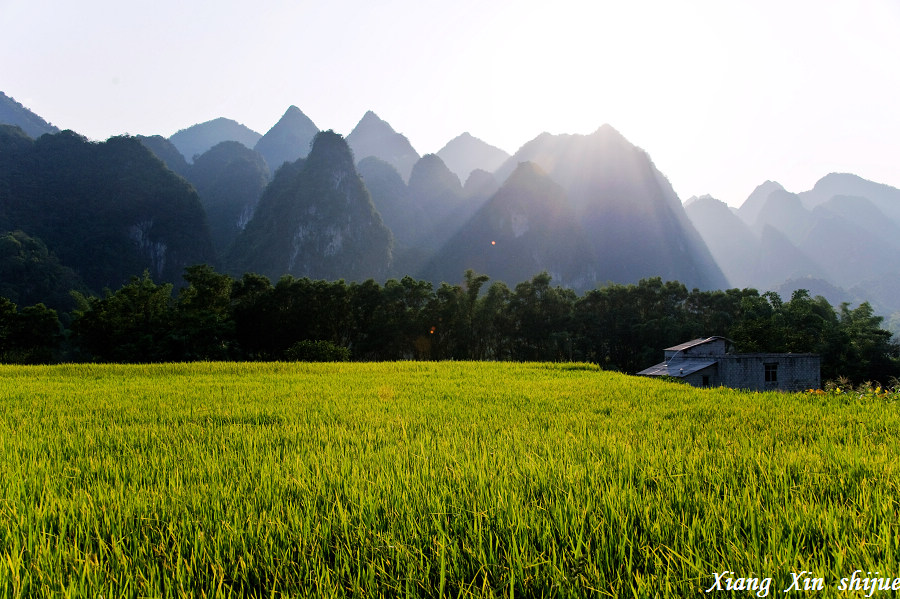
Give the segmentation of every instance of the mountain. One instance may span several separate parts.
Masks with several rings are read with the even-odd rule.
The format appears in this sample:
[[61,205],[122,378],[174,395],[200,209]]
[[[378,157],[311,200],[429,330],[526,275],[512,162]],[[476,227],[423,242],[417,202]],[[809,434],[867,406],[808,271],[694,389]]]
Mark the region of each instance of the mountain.
[[889,217],[871,200],[867,197],[835,195],[828,200],[816,206],[812,211],[814,215],[824,210],[834,215],[846,223],[858,227],[865,232],[866,236],[880,240],[892,246],[894,252],[900,251],[900,222]]
[[733,285],[776,291],[786,298],[794,289],[805,288],[813,295],[824,295],[834,306],[845,300],[854,304],[869,300],[882,315],[900,311],[900,301],[894,291],[900,288],[900,272],[895,259],[900,252],[900,222],[890,215],[900,204],[900,190],[862,179],[854,175],[832,173],[818,181],[812,190],[795,194],[788,192],[778,183],[768,181],[756,188],[738,210],[734,211],[709,197],[694,198],[686,204],[685,210]]
[[477,202],[483,202],[499,190],[499,185],[493,174],[481,169],[474,169],[468,176],[463,187],[463,192],[466,198],[470,198]]
[[590,255],[590,245],[564,190],[533,163],[525,162],[519,164],[503,185],[448,242],[436,255],[424,271],[424,276],[433,281],[457,281],[468,268],[513,285],[525,281],[541,271],[547,271],[558,284],[578,289],[588,289],[594,286],[596,279],[595,263],[584,258]]
[[[812,190],[796,194],[790,193],[776,183],[768,181],[756,189],[737,212],[743,219],[752,223],[753,231],[762,236],[758,249],[746,245],[747,259],[754,255],[759,267],[748,273],[748,285],[771,289],[780,285],[787,279],[821,279],[828,284],[845,290],[881,276],[890,276],[896,269],[894,258],[900,250],[900,224],[882,210],[881,205],[890,210],[900,205],[900,190],[864,180],[854,175],[832,174],[820,180]],[[878,197],[878,205],[867,196]],[[703,235],[708,239],[710,233],[706,230]],[[725,258],[714,250],[721,261]]]
[[4,154],[4,167],[0,173],[0,220],[7,230],[19,230],[43,243],[62,265],[71,269],[94,291],[120,286],[132,276],[148,270],[156,281],[180,282],[184,267],[194,264],[215,261],[203,210],[197,194],[187,181],[173,173],[138,140],[132,137],[114,137],[102,143],[93,143],[69,130],[44,136],[26,146],[13,142],[20,149]]
[[418,272],[432,253],[422,243],[422,232],[431,230],[433,225],[431,217],[420,204],[414,202],[406,184],[393,166],[373,156],[361,160],[357,168],[377,210],[382,217],[384,223],[392,233],[395,244],[392,253],[393,262],[392,275],[399,277]]
[[498,168],[510,157],[508,153],[481,140],[466,132],[447,143],[437,154],[451,171],[455,173],[461,181],[466,181],[472,171],[479,169],[490,172],[494,171]]
[[855,299],[855,303],[868,300],[877,313],[883,315],[893,315],[895,322],[900,316],[900,266],[891,273],[861,282],[849,290]]
[[44,134],[51,133],[49,134],[58,133],[59,129],[46,121],[4,93],[0,91],[0,124],[6,124],[20,127],[25,133],[33,138],[37,138]]
[[757,266],[751,277],[749,286],[763,290],[772,290],[785,281],[792,279],[810,278],[828,280],[828,274],[816,260],[794,244],[783,232],[773,226],[765,225],[760,234],[759,253],[756,258]]
[[715,258],[731,286],[742,288],[753,286],[758,267],[757,261],[761,250],[759,239],[742,219],[733,212],[725,203],[707,195],[692,199],[685,203],[685,212]]
[[799,246],[807,255],[814,256],[828,274],[831,281],[845,288],[849,288],[866,280],[888,274],[897,270],[896,256],[900,255],[900,227],[888,218],[867,199],[859,197],[836,196],[813,209],[810,216],[811,224]]
[[282,166],[263,194],[253,218],[236,240],[231,253],[230,266],[235,274],[251,271],[263,274],[274,280],[285,274],[316,279],[343,279],[360,281],[369,278],[381,279],[387,274],[391,264],[392,237],[372,203],[370,195],[357,171],[347,142],[339,135],[331,131],[317,133],[308,157]]
[[799,194],[805,205],[810,208],[817,206],[836,196],[850,196],[866,198],[894,222],[900,225],[900,189],[867,180],[852,174],[831,173],[818,181],[811,190]]
[[80,277],[70,268],[62,265],[57,258],[40,239],[34,238],[19,230],[0,232],[0,297],[6,298],[21,307],[42,303],[57,311],[70,312],[75,306],[75,301],[70,292],[74,290],[84,293],[88,291]]
[[203,153],[222,141],[236,141],[249,148],[253,148],[262,136],[258,133],[235,121],[225,118],[219,118],[192,126],[174,133],[169,139],[188,162],[193,162],[194,157]]
[[390,164],[396,168],[405,181],[408,181],[413,166],[420,158],[418,154],[405,136],[394,131],[390,125],[381,119],[373,111],[368,111],[347,137],[346,141],[352,151],[357,162],[369,156],[374,156]]
[[[33,148],[34,140],[29,136],[18,126],[0,124],[0,183],[7,181],[9,176],[19,168],[18,161]],[[9,196],[11,192],[0,186],[0,207],[5,196]],[[9,229],[3,220],[3,211],[0,209],[0,230]]]
[[360,175],[371,196],[374,205],[381,216],[385,225],[391,230],[398,248],[414,246],[421,232],[429,226],[430,220],[422,206],[412,201],[408,187],[394,167],[386,162],[373,156],[369,156],[360,161],[357,168]]
[[767,181],[757,187],[738,209],[737,214],[749,225],[753,225],[759,216],[770,194],[776,191],[785,191],[781,185],[773,181]]
[[[702,196],[686,204],[685,211],[714,256],[732,286],[743,288],[756,288],[764,291],[780,289],[782,284],[790,280],[809,280],[814,277],[824,285],[829,272],[806,249],[797,245],[785,231],[785,215],[797,209],[798,197],[779,188],[773,188],[765,201],[771,203],[770,212],[761,206],[753,229],[724,203],[709,196]],[[801,208],[798,220],[808,224],[812,217]],[[803,239],[806,235],[806,229],[797,233]],[[787,221],[789,231],[792,223]]]
[[272,172],[286,162],[293,162],[308,155],[311,143],[319,129],[300,109],[292,104],[277,123],[265,134],[259,140],[253,148],[263,156]]
[[633,283],[642,278],[659,276],[666,280],[678,280],[690,287],[708,289],[725,287],[727,282],[702,239],[689,220],[680,201],[668,181],[656,168],[646,153],[633,145],[608,124],[589,135],[554,135],[544,133],[527,143],[494,174],[502,182],[522,161],[534,162],[562,187],[586,233],[591,245],[589,254],[582,258],[596,264],[597,282]]
[[801,242],[812,225],[812,215],[804,206],[799,196],[782,189],[773,189],[766,197],[751,227],[758,233],[762,231],[764,227],[771,226],[785,234],[792,243],[797,244]]
[[212,241],[218,255],[223,256],[239,234],[251,219],[257,204],[269,180],[269,169],[263,157],[258,153],[235,141],[223,141],[197,157],[188,170],[187,177],[197,191],[205,211]]
[[159,135],[149,136],[143,136],[139,135],[135,137],[172,171],[182,176],[186,176],[189,169],[189,165],[182,154],[178,150],[169,140]]
[[436,154],[427,154],[416,162],[410,174],[408,187],[411,201],[426,214],[427,220],[416,232],[415,243],[432,251],[440,247],[471,215],[473,211],[465,198],[459,179],[443,162]]

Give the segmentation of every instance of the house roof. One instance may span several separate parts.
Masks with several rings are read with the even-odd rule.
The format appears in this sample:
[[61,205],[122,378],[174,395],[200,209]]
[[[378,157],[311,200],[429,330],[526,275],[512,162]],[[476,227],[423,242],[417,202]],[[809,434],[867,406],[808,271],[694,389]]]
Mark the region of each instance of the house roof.
[[706,338],[700,338],[688,341],[665,349],[664,351],[681,351],[703,344],[722,340],[727,342],[729,340],[724,337],[720,336],[714,336]]
[[718,359],[700,358],[693,359],[690,358],[686,359],[671,360],[668,362],[662,362],[637,373],[638,375],[649,376],[663,376],[684,377],[715,364],[719,361]]

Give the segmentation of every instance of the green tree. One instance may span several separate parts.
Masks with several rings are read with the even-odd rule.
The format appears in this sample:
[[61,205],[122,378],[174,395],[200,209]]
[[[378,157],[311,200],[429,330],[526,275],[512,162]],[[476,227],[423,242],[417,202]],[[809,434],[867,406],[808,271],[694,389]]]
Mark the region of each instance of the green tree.
[[19,311],[14,303],[6,298],[0,296],[0,363],[49,363],[58,349],[60,340],[60,324],[55,311],[41,304],[26,307]]
[[351,283],[348,289],[348,308],[351,327],[351,332],[348,344],[357,359],[370,360],[376,360],[384,356],[384,339],[380,332],[380,326],[376,320],[381,311],[382,295],[382,287],[371,278],[361,283]]
[[235,324],[232,317],[231,302],[231,292],[234,281],[231,277],[217,272],[208,264],[187,267],[183,276],[188,285],[179,291],[176,306],[176,334],[180,348],[181,360],[226,360],[235,357]]
[[171,302],[172,284],[157,285],[151,279],[149,273],[145,271],[142,277],[132,277],[131,281],[113,293],[107,290],[103,298],[87,297],[76,292],[75,296],[78,304],[71,327],[73,339],[77,347],[94,360],[105,362],[134,362],[141,363],[167,361],[178,357],[174,328],[175,317]]
[[56,309],[67,311],[74,307],[74,302],[70,294],[71,290],[85,291],[84,285],[74,271],[62,265],[57,258],[40,239],[28,235],[20,230],[0,234],[0,295],[20,305],[28,305],[40,302],[45,303]]
[[576,296],[571,289],[550,286],[551,276],[544,272],[535,276],[529,281],[520,283],[516,286],[509,303],[509,308],[513,321],[513,358],[521,360],[568,360],[572,358],[573,352],[572,337],[571,333],[573,312]]
[[773,292],[769,292],[761,296],[757,294],[748,294],[741,299],[740,312],[736,323],[730,331],[729,336],[734,343],[737,351],[744,352],[756,352],[781,351],[781,345],[782,333],[776,321],[776,313],[781,310],[782,303],[779,296]]
[[875,381],[886,383],[893,377],[897,377],[900,372],[900,346],[893,340],[890,332],[881,328],[883,317],[875,315],[869,302],[864,302],[854,309],[850,309],[849,304],[845,302],[840,306],[840,330],[842,334],[842,350],[837,357],[840,367],[835,369],[833,373],[848,377],[853,383],[857,384],[867,381]]
[[576,302],[575,319],[580,357],[598,362],[604,367],[630,372],[636,372],[657,361],[663,348],[681,342],[693,332],[687,317],[686,302],[689,294],[682,283],[670,281],[665,283],[658,277],[642,280],[636,285],[609,284],[599,289],[588,292]]
[[441,323],[428,308],[433,297],[433,288],[431,283],[424,281],[418,281],[406,275],[399,281],[389,278],[382,290],[382,301],[379,308],[374,315],[373,332],[384,340],[382,359],[402,359],[431,358],[432,337]]
[[245,273],[241,278],[233,283],[231,291],[232,316],[234,323],[236,340],[244,358],[251,359],[271,359],[273,355],[271,348],[272,344],[270,336],[278,327],[277,316],[274,309],[273,295],[274,289],[269,279],[262,275],[254,273]]

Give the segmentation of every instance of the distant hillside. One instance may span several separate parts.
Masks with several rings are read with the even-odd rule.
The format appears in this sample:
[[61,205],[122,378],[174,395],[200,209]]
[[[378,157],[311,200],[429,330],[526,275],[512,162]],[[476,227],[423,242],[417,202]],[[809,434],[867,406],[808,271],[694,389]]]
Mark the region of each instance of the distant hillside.
[[830,301],[849,297],[851,302],[871,301],[883,315],[900,311],[900,295],[894,295],[891,290],[900,288],[900,270],[896,258],[900,253],[900,190],[849,174],[832,173],[819,180],[811,190],[795,194],[787,191],[777,183],[768,180],[754,190],[736,213],[753,234],[751,241],[727,210],[699,199],[689,204],[686,211],[733,284],[765,290],[786,290],[805,281],[824,292]]
[[[21,158],[33,149],[34,140],[29,136],[18,126],[0,124],[0,180],[4,180],[11,175],[22,169]],[[4,196],[9,194],[10,190],[0,187],[0,206],[8,200]],[[4,222],[4,213],[0,209],[0,230],[9,229],[8,223]]]
[[[845,288],[849,288],[866,280],[889,274],[898,268],[897,258],[900,254],[900,226],[881,212],[866,198],[837,196],[811,210],[810,225],[798,247],[817,260],[828,274],[831,281]],[[869,212],[868,223],[863,216]]]
[[46,133],[58,133],[59,129],[51,124],[16,101],[2,92],[0,92],[0,124],[6,124],[20,127],[26,134],[35,139]]
[[418,161],[420,157],[407,138],[393,129],[389,124],[381,119],[373,111],[368,111],[346,138],[347,143],[353,152],[354,158],[358,162],[369,156],[374,156],[394,166],[400,174],[404,181],[408,181],[414,164]]
[[262,135],[235,121],[225,118],[218,118],[213,120],[191,126],[172,135],[169,139],[175,146],[188,162],[193,162],[195,156],[202,154],[218,143],[225,141],[236,141],[249,148],[254,148],[257,142],[261,139]]
[[728,283],[705,244],[689,220],[680,201],[668,181],[655,167],[646,152],[634,146],[609,125],[604,125],[591,135],[552,135],[544,133],[527,143],[496,172],[498,181],[504,181],[520,162],[531,161],[539,166],[566,191],[566,196],[590,242],[590,253],[582,258],[595,264],[597,284],[609,281],[624,283],[636,282],[642,278],[659,276],[666,280],[675,280],[704,289],[725,287]]
[[220,143],[196,158],[185,175],[197,191],[205,211],[212,241],[219,256],[224,256],[238,235],[250,221],[261,196],[270,179],[269,168],[260,154],[235,141],[226,141]]
[[135,137],[172,171],[182,176],[186,176],[190,167],[181,152],[167,139],[159,135],[149,136],[142,136],[140,135]]
[[261,154],[268,164],[270,171],[274,173],[284,162],[293,162],[308,155],[312,141],[319,129],[297,106],[290,106],[278,122],[265,134],[257,142],[254,149]]
[[393,233],[397,247],[407,248],[415,246],[423,231],[430,229],[432,221],[430,216],[421,204],[413,201],[408,188],[395,168],[386,162],[373,156],[369,156],[360,161],[357,168],[376,208],[381,216],[385,224]]
[[586,259],[591,253],[590,244],[572,206],[567,200],[565,191],[532,163],[524,162],[519,165],[493,197],[464,224],[435,256],[423,273],[426,278],[435,281],[458,282],[468,268],[513,285],[525,280],[542,271],[547,271],[557,284],[581,290],[595,287],[597,262]]
[[425,212],[428,219],[415,233],[415,244],[425,248],[429,251],[435,251],[445,243],[468,219],[477,207],[468,202],[459,179],[443,162],[436,154],[426,154],[413,167],[409,180],[409,193],[412,203]]
[[466,132],[447,143],[437,154],[452,172],[463,182],[467,180],[472,171],[479,169],[490,172],[494,171],[502,165],[510,157],[508,153],[481,140]]
[[285,274],[316,279],[340,279],[360,281],[369,278],[383,279],[387,274],[392,260],[392,239],[390,231],[385,227],[353,162],[353,157],[345,140],[331,130],[316,135],[309,157],[282,166],[262,196],[252,219],[236,240],[231,255],[231,270],[237,274],[250,271],[264,274],[275,281]]
[[755,214],[754,227],[758,234],[766,226],[776,230],[807,258],[808,264],[791,274],[792,278],[811,276],[824,278],[831,284],[847,289],[879,276],[890,276],[897,268],[896,258],[900,248],[900,190],[845,174],[830,174],[818,181],[812,190],[796,194],[790,193],[771,181],[757,188],[738,211],[745,219]]
[[0,222],[9,230],[19,230],[44,243],[62,266],[70,268],[96,293],[106,287],[115,288],[147,269],[157,281],[179,282],[185,266],[202,262],[216,263],[202,206],[196,193],[186,181],[165,167],[140,141],[132,137],[114,137],[103,143],[92,143],[69,130],[54,135],[45,135],[26,146],[14,141],[15,151],[5,154],[4,167],[0,172],[0,196]]
[[758,274],[759,247],[760,241],[747,224],[724,203],[707,195],[685,203],[685,211],[694,226],[703,239],[728,280],[730,286],[742,288],[752,286]]
[[756,221],[762,209],[770,194],[776,191],[785,191],[783,187],[778,183],[773,181],[766,181],[755,189],[742,204],[737,211],[738,215],[743,219],[745,223],[752,226]]
[[6,231],[0,229],[0,297],[5,298],[22,307],[42,303],[57,311],[68,312],[76,307],[74,299],[71,295],[71,291],[88,292],[85,284],[74,270],[61,264],[58,258],[41,239],[29,235],[22,230]]
[[830,173],[815,183],[813,189],[799,194],[804,203],[809,209],[819,205],[836,196],[845,196],[864,197],[896,223],[900,223],[900,189],[866,180],[854,174]]
[[794,244],[798,244],[803,240],[812,224],[812,215],[804,206],[799,196],[782,189],[773,189],[766,197],[755,219],[750,225],[758,235],[766,226],[770,226],[780,231]]
[[792,279],[811,278],[824,280],[828,278],[828,273],[817,260],[796,246],[782,231],[775,227],[766,225],[760,233],[759,253],[756,257],[757,267],[748,286],[762,290],[774,290],[784,281]]
[[499,184],[493,174],[481,169],[475,169],[469,175],[464,184],[463,192],[466,197],[478,202],[483,202],[499,190]]

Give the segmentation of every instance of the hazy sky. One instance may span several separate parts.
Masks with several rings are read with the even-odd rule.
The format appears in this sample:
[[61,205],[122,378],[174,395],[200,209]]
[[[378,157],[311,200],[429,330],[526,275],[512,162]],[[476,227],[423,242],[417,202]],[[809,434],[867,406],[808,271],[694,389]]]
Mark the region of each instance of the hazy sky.
[[648,152],[682,198],[708,193],[736,206],[765,179],[777,180],[791,191],[803,191],[828,172],[849,172],[900,188],[900,0],[604,1],[576,0],[330,0],[326,1],[144,0],[0,0],[0,90],[60,127],[100,140],[119,133],[170,135],[180,129],[224,115],[263,133],[294,103],[320,127],[347,134],[369,108],[407,136],[420,154],[434,152],[464,130],[511,153],[540,133],[590,133],[607,122]]

